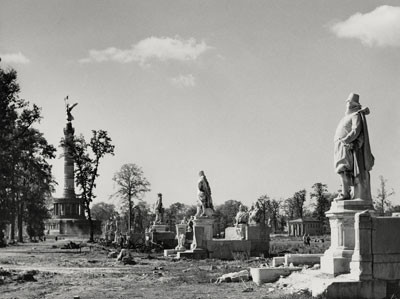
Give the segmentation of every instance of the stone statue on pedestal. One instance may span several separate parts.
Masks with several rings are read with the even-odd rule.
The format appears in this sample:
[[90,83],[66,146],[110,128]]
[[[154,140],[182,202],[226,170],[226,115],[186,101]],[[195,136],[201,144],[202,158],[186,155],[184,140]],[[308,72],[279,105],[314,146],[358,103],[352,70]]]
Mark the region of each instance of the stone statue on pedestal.
[[198,201],[196,217],[203,216],[210,216],[212,215],[214,211],[212,199],[211,194],[211,190],[207,179],[204,173],[204,171],[200,171],[199,173],[198,190]]
[[235,226],[236,226],[240,224],[247,224],[248,220],[248,216],[249,216],[248,212],[245,211],[245,207],[242,205],[240,205],[239,208],[239,210],[235,218]]
[[178,244],[176,248],[174,249],[179,250],[184,250],[186,249],[185,245],[186,239],[186,235],[183,233],[182,233],[178,235]]
[[261,220],[261,214],[262,212],[260,208],[259,203],[257,200],[255,203],[253,203],[249,212],[249,224],[259,224]]
[[[342,191],[335,200],[359,199],[372,201],[370,186],[370,176],[369,172],[372,168],[374,164],[374,158],[371,152],[367,125],[366,116],[370,112],[368,108],[363,109],[359,102],[359,95],[351,93],[346,102],[346,110],[345,115],[340,121],[336,130],[334,141],[334,164],[336,172],[340,175],[342,184]],[[350,191],[353,185],[353,195],[352,197]]]
[[162,224],[163,222],[164,210],[162,202],[162,194],[160,193],[158,193],[158,197],[156,202],[154,206],[154,212],[156,216],[154,223],[155,224]]

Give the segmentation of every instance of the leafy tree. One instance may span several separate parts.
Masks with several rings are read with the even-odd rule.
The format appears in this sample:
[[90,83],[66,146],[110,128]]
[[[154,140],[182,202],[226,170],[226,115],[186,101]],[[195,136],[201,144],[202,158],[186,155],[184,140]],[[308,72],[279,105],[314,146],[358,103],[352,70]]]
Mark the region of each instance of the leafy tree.
[[118,191],[114,194],[120,197],[126,202],[128,203],[128,231],[131,231],[132,217],[132,209],[133,205],[132,198],[138,199],[138,200],[142,198],[146,192],[150,191],[150,184],[144,176],[143,170],[135,164],[129,163],[131,164],[124,164],[118,172],[114,174],[113,180],[117,183],[118,187]]
[[111,144],[111,139],[108,135],[107,131],[101,130],[92,130],[92,136],[89,143],[87,143],[82,135],[78,137],[73,136],[72,140],[66,140],[62,139],[61,144],[63,146],[67,146],[70,154],[76,165],[75,174],[75,180],[77,185],[80,189],[80,194],[78,195],[83,201],[89,222],[90,228],[90,242],[94,242],[94,230],[90,205],[95,197],[94,190],[96,186],[96,180],[99,175],[98,170],[100,161],[105,155],[109,154],[114,155],[114,145]]
[[137,233],[143,233],[147,227],[151,226],[153,215],[149,204],[144,201],[139,199],[137,200],[135,205],[132,206],[131,216],[129,218],[128,202],[123,203],[121,207],[121,227],[125,227],[128,232],[128,223],[130,218],[131,224],[131,231]]
[[400,205],[396,205],[394,206],[389,210],[392,212],[400,212]]
[[133,228],[133,232],[142,233],[144,233],[145,229],[151,225],[152,221],[152,213],[149,204],[142,200],[138,200],[136,204],[133,206],[132,211],[131,219]]
[[171,230],[173,231],[176,223],[184,217],[185,208],[185,204],[178,202],[172,204],[167,208],[165,209],[164,214],[165,221],[169,224]]
[[295,207],[294,203],[293,198],[288,198],[283,201],[283,203],[282,208],[287,219],[290,220],[295,219]]
[[297,192],[296,191],[293,197],[286,199],[285,204],[285,209],[289,219],[303,218],[305,209],[304,207],[304,203],[306,199],[306,189],[305,191],[304,189]]
[[293,197],[295,205],[295,209],[296,213],[299,218],[303,218],[304,210],[304,204],[306,200],[306,190],[303,189],[295,193]]
[[279,215],[281,204],[280,202],[274,199],[272,200],[269,199],[265,201],[265,205],[267,213],[268,213],[269,217],[272,227],[272,231],[275,232],[278,230]]
[[317,219],[321,221],[325,221],[326,219],[325,213],[330,207],[330,203],[328,199],[328,194],[327,185],[325,184],[320,183],[316,183],[312,186],[313,190],[310,194],[311,199],[315,199],[316,200],[314,213],[313,214]]
[[38,237],[40,238],[44,236],[44,232],[45,228],[44,220],[50,218],[50,214],[45,202],[45,200],[35,201],[32,200],[27,202],[26,209],[26,213],[24,219],[27,225],[27,232],[31,240],[35,239]]
[[238,211],[239,211],[239,207],[242,203],[240,201],[232,200],[227,200],[229,201],[225,201],[222,205],[217,206],[215,210],[215,214],[216,224],[219,225],[219,231],[223,231],[226,227],[233,226],[235,221],[235,217]]
[[179,223],[185,216],[188,219],[192,216],[196,214],[198,208],[194,205],[188,205],[178,202],[177,202],[172,204],[167,208],[165,210],[165,214],[164,216],[165,220],[170,226],[171,231],[175,231],[175,224]]
[[261,230],[264,230],[268,223],[268,220],[270,216],[269,208],[270,209],[272,210],[274,208],[269,196],[265,194],[265,195],[260,196],[257,200],[260,210],[261,208],[261,213],[260,226]]
[[29,217],[29,211],[40,209],[46,197],[52,190],[54,182],[51,175],[51,167],[46,160],[54,158],[55,147],[48,144],[42,133],[32,127],[41,120],[40,108],[34,104],[30,106],[29,102],[19,98],[20,87],[17,81],[17,73],[13,69],[6,71],[0,68],[0,220],[0,232],[4,227],[5,222],[11,222],[11,238],[15,239],[15,220],[18,219],[19,241],[23,241],[22,234],[23,220],[28,221],[28,225],[32,226],[34,221],[42,224],[47,215],[46,213],[37,213],[35,220]]
[[115,206],[114,204],[110,204],[103,202],[92,204],[91,211],[92,218],[104,222],[108,220],[116,218],[118,216],[118,212],[116,211]]
[[387,181],[382,175],[380,176],[379,177],[380,183],[380,187],[377,191],[377,194],[375,202],[375,207],[379,214],[383,216],[391,207],[391,203],[388,198],[394,194],[394,190],[388,191],[386,185]]

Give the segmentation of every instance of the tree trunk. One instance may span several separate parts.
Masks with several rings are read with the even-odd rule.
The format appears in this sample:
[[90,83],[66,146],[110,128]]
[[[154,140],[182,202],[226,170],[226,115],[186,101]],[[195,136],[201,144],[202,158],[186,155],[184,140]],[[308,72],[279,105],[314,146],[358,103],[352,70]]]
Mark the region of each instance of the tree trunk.
[[128,198],[129,209],[128,220],[128,234],[130,234],[131,230],[131,223],[132,207],[131,196],[129,193]]
[[94,232],[93,221],[91,217],[91,212],[89,206],[87,205],[86,207],[88,216],[89,226],[89,242],[94,242]]
[[11,241],[15,240],[15,225],[16,217],[15,208],[16,210],[15,203],[15,198],[14,196],[12,200],[11,217],[11,222],[10,239]]
[[22,200],[21,200],[18,205],[18,219],[17,217],[18,225],[18,242],[23,242],[23,204]]

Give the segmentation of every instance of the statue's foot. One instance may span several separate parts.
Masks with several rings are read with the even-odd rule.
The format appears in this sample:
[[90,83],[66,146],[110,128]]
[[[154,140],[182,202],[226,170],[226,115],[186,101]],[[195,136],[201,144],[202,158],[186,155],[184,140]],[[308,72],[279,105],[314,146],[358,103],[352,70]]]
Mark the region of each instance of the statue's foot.
[[346,200],[350,199],[350,195],[348,194],[339,193],[339,195],[333,200],[335,201]]

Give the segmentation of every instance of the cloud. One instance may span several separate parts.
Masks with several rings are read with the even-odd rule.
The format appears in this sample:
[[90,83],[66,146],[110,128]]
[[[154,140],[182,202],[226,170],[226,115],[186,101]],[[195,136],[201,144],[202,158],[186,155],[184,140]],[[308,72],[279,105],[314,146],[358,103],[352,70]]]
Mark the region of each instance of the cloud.
[[195,78],[192,74],[187,74],[189,75],[181,75],[177,77],[173,78],[170,79],[172,84],[178,87],[193,87],[196,85]]
[[12,53],[4,54],[0,53],[0,57],[2,62],[12,64],[26,64],[30,63],[30,60],[20,52],[16,53]]
[[180,61],[194,61],[202,54],[212,48],[203,41],[198,42],[193,37],[186,40],[177,37],[173,38],[167,37],[149,37],[138,42],[128,49],[120,49],[112,47],[102,50],[90,50],[88,57],[80,60],[80,63],[113,61],[123,63],[137,62],[142,65],[144,65],[153,59],[163,61],[171,60]]
[[357,13],[353,15],[345,21],[334,24],[331,28],[332,32],[336,34],[340,38],[355,38],[361,40],[362,43],[369,46],[378,46],[382,47],[389,46],[400,46],[400,7],[396,7],[384,5],[376,8],[376,9],[368,13],[363,14],[361,13]]

